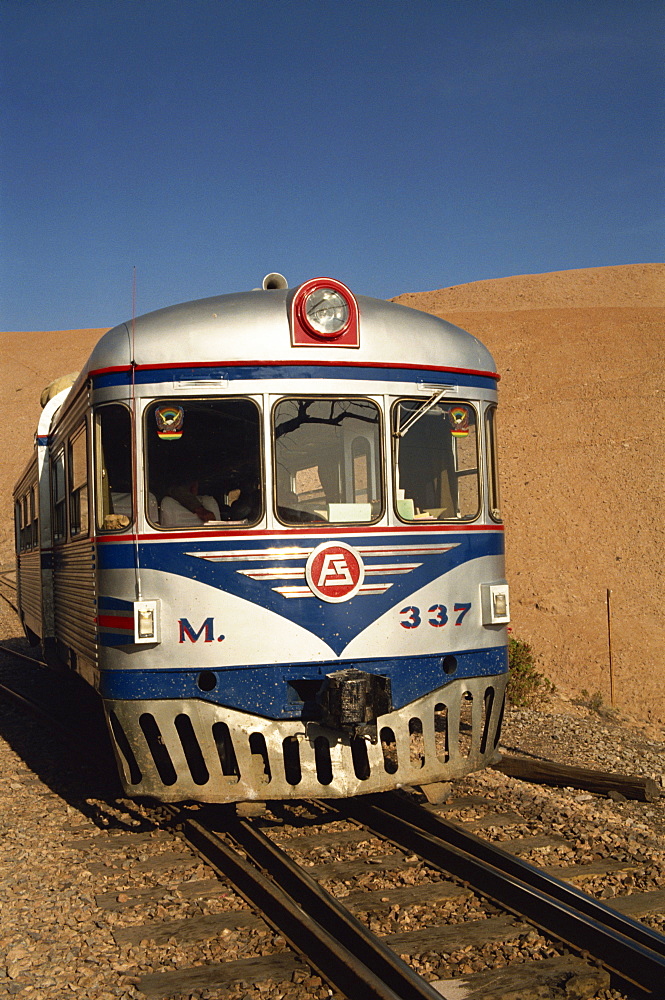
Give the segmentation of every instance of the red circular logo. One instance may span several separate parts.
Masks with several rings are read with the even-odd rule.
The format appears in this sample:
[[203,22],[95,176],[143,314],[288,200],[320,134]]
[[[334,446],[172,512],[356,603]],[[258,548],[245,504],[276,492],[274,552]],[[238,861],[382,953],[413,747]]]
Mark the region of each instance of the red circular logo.
[[305,572],[307,583],[314,594],[326,602],[337,603],[348,600],[356,594],[363,582],[365,570],[361,556],[356,550],[343,542],[327,542],[320,545],[312,552],[307,561]]

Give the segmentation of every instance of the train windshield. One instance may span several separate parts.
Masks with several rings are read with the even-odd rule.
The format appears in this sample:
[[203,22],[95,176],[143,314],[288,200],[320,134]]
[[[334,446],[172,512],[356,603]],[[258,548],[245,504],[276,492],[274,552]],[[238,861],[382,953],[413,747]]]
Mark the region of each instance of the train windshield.
[[448,520],[471,520],[478,516],[480,499],[477,422],[475,409],[469,403],[439,402],[428,405],[421,399],[401,399],[393,407],[393,433],[395,468],[395,493],[397,514],[404,521]]
[[377,520],[383,512],[383,485],[381,473],[381,424],[379,408],[372,400],[351,398],[320,399],[297,398],[281,400],[275,407],[273,417],[275,481],[277,515],[283,523],[290,524],[319,522],[339,523],[368,523]]
[[147,468],[148,517],[155,525],[165,529],[216,527],[255,524],[261,519],[263,511],[261,483],[260,412],[255,402],[249,398],[230,399],[168,399],[151,404],[146,411],[145,428]]

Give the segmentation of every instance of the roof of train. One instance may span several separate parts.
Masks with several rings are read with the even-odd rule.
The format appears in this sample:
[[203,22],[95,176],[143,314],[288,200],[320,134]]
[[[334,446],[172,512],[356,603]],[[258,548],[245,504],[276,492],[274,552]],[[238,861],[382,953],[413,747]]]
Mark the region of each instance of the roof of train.
[[361,296],[355,297],[359,307],[359,348],[348,348],[325,343],[295,348],[290,342],[289,305],[295,289],[250,291],[201,299],[167,307],[138,317],[106,332],[94,349],[81,375],[131,363],[133,352],[136,365],[143,366],[260,362],[265,364],[289,362],[316,364],[321,362],[418,366],[492,373],[496,370],[492,356],[480,341],[465,331],[432,315],[387,301]]

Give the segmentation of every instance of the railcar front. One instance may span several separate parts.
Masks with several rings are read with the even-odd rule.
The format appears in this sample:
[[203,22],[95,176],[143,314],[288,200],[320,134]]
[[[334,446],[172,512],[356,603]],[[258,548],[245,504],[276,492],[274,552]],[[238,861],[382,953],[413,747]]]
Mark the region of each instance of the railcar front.
[[393,304],[355,297],[341,283],[319,278],[294,290],[282,288],[204,300],[160,311],[106,334],[90,360],[91,521],[95,523],[97,659],[87,668],[103,699],[126,792],[169,800],[232,801],[310,796],[337,797],[453,778],[490,762],[496,753],[507,672],[506,629],[508,610],[496,467],[496,377],[491,357],[475,339],[438,319]]

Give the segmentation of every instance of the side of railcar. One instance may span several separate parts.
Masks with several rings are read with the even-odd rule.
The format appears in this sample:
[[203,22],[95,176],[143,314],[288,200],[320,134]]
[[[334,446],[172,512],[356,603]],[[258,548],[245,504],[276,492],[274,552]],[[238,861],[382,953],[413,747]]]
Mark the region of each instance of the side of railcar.
[[88,385],[86,379],[81,379],[65,399],[51,426],[48,441],[49,478],[51,485],[51,519],[52,547],[51,551],[52,619],[51,633],[46,643],[50,659],[77,672],[94,686],[98,676],[97,627],[96,623],[97,565],[95,535],[91,512],[92,501],[90,443],[92,426]]
[[36,452],[14,488],[14,509],[17,597],[17,605],[21,621],[26,634],[31,643],[36,645],[42,632],[42,595],[39,499],[38,466]]

